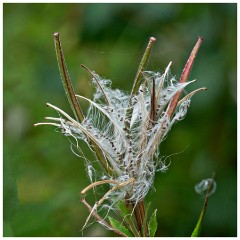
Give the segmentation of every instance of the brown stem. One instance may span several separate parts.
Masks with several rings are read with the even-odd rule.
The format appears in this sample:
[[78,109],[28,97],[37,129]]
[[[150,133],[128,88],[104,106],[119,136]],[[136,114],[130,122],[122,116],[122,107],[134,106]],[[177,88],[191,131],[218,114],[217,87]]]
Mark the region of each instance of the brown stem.
[[97,84],[101,90],[108,104],[109,105],[110,105],[110,101],[108,97],[100,83],[97,78],[92,71],[85,66],[86,65],[80,64],[80,66],[84,68],[95,80]]
[[145,210],[144,201],[142,200],[137,203],[136,204],[135,209],[134,207],[134,212],[138,227],[140,232],[141,232],[142,236],[147,236],[145,237],[149,236],[148,228],[147,224],[148,226],[147,220],[146,222],[145,231],[143,234],[142,230],[143,232],[143,227],[145,215]]
[[203,210],[202,213],[203,211],[202,215],[204,215],[207,207],[209,195],[210,191],[212,187],[215,175],[215,173],[213,173],[212,176],[212,182],[209,184],[206,195],[204,202]]
[[141,232],[141,237],[142,235],[142,225],[143,221],[139,207],[138,203],[134,208],[134,213],[138,228],[139,232]]
[[92,216],[96,218],[97,221],[101,223],[110,230],[114,231],[116,233],[121,236],[126,237],[127,237],[126,235],[116,229],[113,228],[109,223],[105,221],[98,215],[96,211],[92,211],[92,207],[86,202],[85,198],[81,198],[80,201],[86,206],[90,213],[92,212]]
[[[135,238],[136,236],[139,237],[141,236],[141,231],[138,231],[138,230],[135,225],[135,221],[132,221],[131,215],[129,220],[130,220],[131,227],[130,225],[131,229],[132,233],[133,231]],[[132,213],[134,206],[133,202],[128,200],[128,199],[126,196],[125,203],[125,204],[130,214],[131,213]]]
[[[140,205],[141,215],[143,220],[143,222],[146,216],[147,218],[146,214],[145,205],[144,206],[144,201],[143,199],[140,203]],[[145,226],[145,233],[144,233],[147,238],[149,235],[148,227],[148,223],[146,219]],[[143,223],[144,225],[144,221]]]
[[132,209],[134,212],[134,216],[137,224],[138,230],[142,237],[143,236],[149,236],[148,228],[147,225],[148,225],[147,220],[145,224],[146,224],[145,229],[145,233],[141,232],[143,231],[143,227],[145,215],[145,212],[144,201],[142,200],[136,203],[132,201],[130,201],[126,199],[125,202],[126,207],[128,208],[131,213]]
[[[60,37],[58,32],[57,32],[53,34],[54,38],[56,53],[59,69],[63,84],[65,92],[67,96],[69,103],[76,118],[81,124],[82,120],[83,122],[84,116],[83,112],[76,97],[67,69],[61,44]],[[93,141],[89,140],[89,142],[98,159],[108,174],[112,176],[114,173],[111,167],[108,166],[108,162],[99,146],[94,143]]]
[[79,122],[82,122],[84,118],[84,115],[76,97],[75,94],[70,78],[69,74],[68,73],[67,68],[64,57],[60,39],[59,34],[58,32],[57,32],[53,34],[55,43],[56,54],[59,67],[59,69],[63,84],[64,88],[66,94],[70,105],[75,116]]
[[153,78],[152,94],[151,97],[151,108],[150,115],[150,119],[152,123],[155,121],[156,115],[156,102],[155,87],[155,78]]

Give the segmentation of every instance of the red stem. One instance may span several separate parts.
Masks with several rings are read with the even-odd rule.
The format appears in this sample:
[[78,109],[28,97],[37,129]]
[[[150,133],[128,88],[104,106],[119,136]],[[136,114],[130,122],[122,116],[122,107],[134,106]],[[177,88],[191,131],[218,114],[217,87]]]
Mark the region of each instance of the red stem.
[[[200,47],[201,43],[203,40],[203,38],[201,37],[199,37],[197,42],[192,51],[184,68],[182,74],[180,78],[179,83],[182,83],[187,81],[191,70],[197,53]],[[172,99],[167,110],[167,115],[171,118],[177,106],[179,98],[182,93],[183,90],[182,90],[178,92],[177,92],[173,98]]]

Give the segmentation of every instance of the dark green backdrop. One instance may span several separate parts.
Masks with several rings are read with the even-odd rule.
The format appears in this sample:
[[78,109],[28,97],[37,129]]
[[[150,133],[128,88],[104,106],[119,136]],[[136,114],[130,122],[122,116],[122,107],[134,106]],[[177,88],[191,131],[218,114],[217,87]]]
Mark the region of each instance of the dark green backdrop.
[[[152,190],[147,199],[152,202],[151,211],[158,208],[158,227],[157,236],[189,236],[196,222],[204,200],[194,192],[194,185],[202,179],[210,177],[215,170],[216,175],[217,191],[210,199],[202,234],[204,236],[237,236],[237,191],[236,170],[237,151],[236,66],[236,38],[237,4],[7,4],[3,5],[4,15],[3,22],[4,76],[3,86],[4,128],[4,236],[81,236],[81,228],[88,214],[84,206],[79,203],[80,190],[88,184],[83,162],[72,153],[67,139],[54,131],[54,127],[46,126],[34,128],[32,124],[43,120],[44,116],[56,116],[53,110],[46,108],[45,103],[49,102],[71,113],[61,83],[54,51],[53,32],[60,32],[68,68],[77,93],[90,97],[92,93],[89,76],[80,66],[81,62],[102,76],[113,80],[113,87],[130,90],[142,54],[150,36],[157,38],[149,65],[149,70],[164,70],[168,63],[173,60],[172,74],[179,77],[189,54],[199,35],[205,38],[189,79],[198,79],[187,91],[203,86],[207,87],[209,91],[200,93],[193,97],[190,111],[185,119],[173,127],[168,137],[161,146],[162,155],[180,154],[172,156],[169,170],[164,174],[159,173],[154,184],[156,191]],[[95,223],[84,231],[84,236],[115,236]]]

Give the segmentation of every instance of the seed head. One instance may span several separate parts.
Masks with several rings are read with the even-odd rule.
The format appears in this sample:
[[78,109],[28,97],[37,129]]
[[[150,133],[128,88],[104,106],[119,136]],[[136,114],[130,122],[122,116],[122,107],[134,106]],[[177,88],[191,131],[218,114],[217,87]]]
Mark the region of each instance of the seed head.
[[[196,81],[187,81],[196,54],[202,40],[202,38],[199,39],[192,52],[183,71],[180,81],[170,74],[171,61],[163,73],[160,71],[145,71],[146,65],[152,46],[156,39],[151,37],[148,46],[139,67],[131,92],[127,93],[120,90],[111,88],[111,80],[102,78],[98,75],[82,65],[90,74],[92,78],[92,83],[95,90],[92,100],[80,95],[75,95],[72,85],[68,83],[70,79],[68,75],[64,60],[60,42],[59,35],[54,35],[55,39],[57,55],[60,62],[59,67],[63,68],[61,72],[68,98],[73,109],[76,120],[59,108],[50,104],[46,104],[55,110],[60,114],[59,118],[46,117],[50,122],[34,124],[36,125],[47,124],[55,126],[60,129],[63,134],[74,139],[80,155],[86,160],[87,166],[87,170],[90,180],[97,179],[100,181],[90,184],[84,191],[84,193],[95,186],[106,183],[110,184],[111,188],[94,206],[92,213],[106,199],[110,199],[113,203],[120,199],[124,198],[136,203],[144,199],[149,190],[153,184],[155,173],[159,171],[165,172],[168,168],[169,164],[162,160],[159,150],[160,144],[166,137],[174,123],[181,120],[186,116],[193,94],[200,90],[205,90],[205,88],[198,89],[187,95],[180,100],[180,95],[187,86]],[[86,143],[93,152],[96,152],[96,157],[103,167],[101,172],[95,171],[90,162],[85,158],[81,149],[81,143],[77,141],[82,141]],[[83,113],[76,98],[89,102],[89,107],[86,114]]]

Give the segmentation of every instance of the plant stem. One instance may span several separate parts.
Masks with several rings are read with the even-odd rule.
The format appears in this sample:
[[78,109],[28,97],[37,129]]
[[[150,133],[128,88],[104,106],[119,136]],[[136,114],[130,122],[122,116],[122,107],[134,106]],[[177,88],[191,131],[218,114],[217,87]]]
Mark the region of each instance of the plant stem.
[[[142,236],[147,236],[145,237],[149,236],[147,220],[146,222],[146,226],[143,228],[144,221],[145,217],[145,210],[144,201],[142,200],[138,202],[137,202],[135,207],[134,210],[135,217],[138,225],[139,231],[140,231]],[[145,231],[143,234],[143,229],[145,229]]]
[[197,223],[191,236],[192,237],[199,237],[200,235],[201,227],[205,213],[207,208],[209,196],[210,190],[211,190],[215,175],[215,173],[213,173],[212,176],[212,181],[209,185],[207,190],[204,202],[204,204],[199,217]]
[[[125,117],[125,121],[125,125],[126,131],[130,133],[130,124],[132,116],[133,111],[132,106],[132,99],[139,87],[141,83],[140,78],[145,68],[146,68],[153,44],[156,40],[154,37],[151,37],[149,41],[148,45],[144,53],[138,68],[137,73],[134,80],[133,86],[129,100],[128,106]],[[126,200],[126,206],[132,210],[134,209],[134,215],[138,226],[138,230],[141,234],[141,236],[144,236],[142,232],[142,227],[144,220],[145,213],[143,200],[137,203],[134,203],[130,201]],[[147,232],[146,232],[145,236],[149,236]],[[146,231],[149,229],[146,226]],[[155,94],[155,88],[154,90],[154,96]],[[130,121],[126,121],[128,119]],[[131,133],[130,136],[131,138]]]
[[[197,42],[192,51],[186,63],[181,76],[179,82],[182,83],[187,81],[191,71],[196,55],[198,51],[203,40],[203,38],[201,37],[199,37]],[[167,110],[167,114],[171,120],[171,118],[177,106],[178,102],[179,99],[181,95],[183,90],[182,90],[178,92],[177,92],[173,98],[172,99]]]
[[102,224],[110,230],[114,231],[116,233],[121,236],[126,237],[127,237],[126,235],[116,229],[113,228],[109,223],[105,221],[98,215],[96,211],[92,211],[92,207],[86,202],[85,198],[81,198],[80,201],[86,206],[90,213],[92,213],[92,216],[96,218],[96,220]]
[[139,66],[134,82],[133,87],[131,92],[131,96],[130,99],[132,98],[136,91],[137,91],[140,84],[140,81],[139,81],[141,74],[144,70],[145,69],[148,62],[149,57],[151,52],[151,50],[153,46],[153,43],[157,40],[153,37],[151,37],[149,41],[148,45],[146,49],[139,65]]

